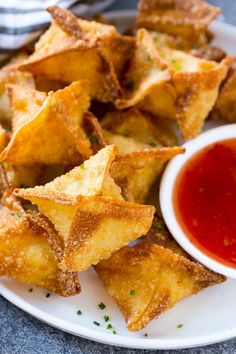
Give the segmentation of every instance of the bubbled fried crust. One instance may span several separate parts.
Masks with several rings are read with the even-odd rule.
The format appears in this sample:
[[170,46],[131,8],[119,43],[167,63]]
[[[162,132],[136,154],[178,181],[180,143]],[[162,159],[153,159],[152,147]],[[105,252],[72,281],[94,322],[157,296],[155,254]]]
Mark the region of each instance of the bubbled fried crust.
[[[76,18],[73,14],[66,10],[55,6],[48,9],[54,20],[51,26],[40,39],[36,46],[36,49],[32,56],[19,67],[20,70],[33,72],[35,74],[41,74],[52,79],[62,80],[67,83],[80,79],[77,74],[71,80],[71,75],[63,68],[64,71],[58,68],[54,70],[53,60],[59,61],[70,68],[69,60],[80,60],[80,53],[84,54],[89,52],[86,62],[82,61],[82,67],[86,67],[82,75],[86,79],[85,71],[94,70],[94,82],[91,86],[95,85],[91,95],[102,102],[112,102],[121,95],[121,89],[117,75],[119,76],[123,69],[126,58],[129,54],[130,49],[134,46],[133,41],[126,37],[121,37],[113,26],[102,25],[93,21],[88,21]],[[45,68],[51,68],[49,74]],[[100,77],[100,86],[97,82]]]
[[88,113],[85,113],[83,118],[84,120],[84,129],[86,133],[90,140],[91,146],[94,154],[96,154],[98,151],[106,146],[106,142],[105,141],[104,136],[101,125],[97,119],[91,112],[86,112]]
[[223,83],[221,87],[219,95],[214,108],[211,114],[212,117],[216,119],[221,119],[225,121],[233,123],[236,122],[236,58],[234,58],[234,60],[228,73],[227,77]]
[[[40,213],[34,214],[33,220],[38,226],[46,231],[45,236],[50,246],[53,250],[58,261],[58,264],[62,260],[64,251],[64,245],[62,240],[56,231],[53,225],[50,220]],[[80,284],[78,278],[77,273],[73,272],[69,272],[64,270],[58,269],[57,274],[57,279],[58,283],[57,284],[58,288],[56,292],[61,295],[67,297],[72,296],[77,294],[81,292]]]
[[219,15],[221,11],[220,8],[211,5],[204,1],[200,0],[140,0],[138,7],[139,9],[139,13],[138,24],[141,25],[147,23],[148,25],[148,16],[154,16],[150,20],[150,25],[166,24],[192,26],[196,30],[204,30],[209,24],[212,21]]
[[63,269],[78,271],[82,271],[93,265],[97,264],[100,260],[108,258],[114,252],[130,242],[138,238],[147,232],[150,228],[155,210],[154,206],[148,205],[141,205],[105,197],[94,197],[90,198],[82,197],[77,197],[77,208],[76,215],[72,224],[69,237],[66,242],[65,252],[60,267]]
[[51,223],[41,214],[31,213],[29,214],[16,212],[18,213],[11,213],[9,217],[9,226],[1,230],[0,237],[1,238],[0,253],[1,260],[0,265],[0,276],[8,276],[23,281],[29,284],[38,286],[60,295],[65,296],[77,295],[80,291],[80,286],[76,273],[63,271],[58,268],[58,264],[63,255],[63,246],[58,236]]
[[152,244],[156,244],[172,251],[172,252],[185,257],[192,260],[192,257],[187,254],[178,244],[172,236],[169,231],[163,219],[156,215],[155,214],[152,225],[150,229],[145,237],[146,241],[152,243]]
[[63,9],[64,10],[61,9],[57,6],[52,6],[47,8],[47,10],[50,14],[53,19],[63,31],[78,38],[84,38],[84,34],[81,27],[80,26],[76,17],[70,11]]
[[159,147],[148,150],[136,151],[122,156],[118,156],[111,166],[111,175],[116,183],[121,188],[124,199],[130,201],[137,203],[144,203],[153,184],[161,174],[167,161],[179,154],[184,153],[184,148],[176,146],[178,147]]
[[[144,241],[133,247],[125,247],[113,254],[110,258],[99,263],[95,268],[99,276],[103,282],[107,291],[117,302],[125,318],[130,331],[136,331],[141,329],[158,316],[172,307],[176,302],[209,286],[221,283],[225,280],[225,277],[214,273],[208,270],[199,264],[192,262],[188,259],[160,246]],[[133,294],[129,293],[133,290]]]

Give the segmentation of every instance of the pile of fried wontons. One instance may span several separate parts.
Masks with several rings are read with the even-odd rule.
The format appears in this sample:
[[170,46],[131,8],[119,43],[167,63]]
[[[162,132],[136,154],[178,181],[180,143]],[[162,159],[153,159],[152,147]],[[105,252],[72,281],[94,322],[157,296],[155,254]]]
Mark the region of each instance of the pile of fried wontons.
[[140,0],[138,16],[125,35],[121,35],[114,26],[106,24],[100,15],[99,22],[77,18],[70,12],[55,6],[48,9],[53,22],[36,44],[33,52],[29,47],[15,56],[0,70],[0,190],[2,199],[0,213],[0,275],[10,277],[34,285],[63,296],[71,296],[81,293],[78,273],[93,266],[108,292],[115,300],[124,316],[130,331],[139,330],[183,298],[225,280],[224,276],[211,272],[188,256],[172,238],[161,217],[159,208],[148,204],[154,189],[158,189],[159,180],[167,161],[184,152],[177,135],[185,142],[200,133],[206,119],[223,119],[236,122],[236,63],[220,49],[211,46],[213,35],[208,29],[209,23],[219,15],[219,9],[201,0]]

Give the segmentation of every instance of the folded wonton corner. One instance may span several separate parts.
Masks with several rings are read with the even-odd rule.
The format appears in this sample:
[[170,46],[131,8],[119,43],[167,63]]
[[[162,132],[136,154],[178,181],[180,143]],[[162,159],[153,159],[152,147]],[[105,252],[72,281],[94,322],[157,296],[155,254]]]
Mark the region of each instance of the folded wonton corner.
[[70,164],[77,163],[91,155],[90,142],[82,127],[83,119],[83,115],[88,109],[90,102],[90,95],[89,86],[86,81],[78,81],[63,89],[47,94],[31,89],[13,85],[8,87],[13,113],[13,133],[10,142],[0,155],[1,162],[10,163],[14,165],[51,164],[61,163]]
[[131,107],[138,104],[140,108],[160,117],[177,121],[183,139],[187,140],[196,136],[201,130],[205,120],[215,104],[218,94],[220,85],[226,76],[230,65],[232,61],[232,57],[227,57],[219,63],[201,59],[195,57],[182,51],[162,47],[158,49],[154,42],[153,36],[144,29],[140,29],[137,35],[137,42],[135,52],[125,76],[124,86],[125,90],[123,98],[116,100],[116,107],[120,109]]
[[63,244],[51,223],[46,217],[40,214],[27,214],[23,212],[13,212],[4,206],[0,211],[0,276],[7,276],[24,282],[28,284],[38,286],[47,289],[47,290],[66,297],[78,294],[80,291],[80,285],[78,279],[77,274],[73,272],[69,272],[59,269],[58,265],[62,257],[63,251]]
[[120,189],[114,182],[109,173],[110,166],[116,155],[116,150],[115,146],[107,146],[81,165],[75,168],[68,173],[43,186],[27,189],[15,189],[15,195],[31,201],[32,203],[37,205],[40,211],[49,218],[65,243],[65,249],[62,261],[60,265],[62,269],[81,271],[86,269],[90,266],[97,263],[102,259],[107,258],[114,252],[131,241],[141,236],[147,232],[151,225],[155,208],[152,206],[135,204],[124,201],[120,193]]
[[42,76],[48,79],[59,80],[68,83],[79,80],[84,79],[88,80],[91,86],[92,97],[103,102],[109,102],[120,96],[121,89],[118,79],[122,72],[125,62],[129,57],[132,51],[134,39],[120,36],[114,26],[107,25],[92,21],[81,19],[77,19],[70,11],[54,6],[48,9],[53,19],[53,22],[49,29],[41,36],[35,47],[35,51],[26,62],[19,66],[21,70],[27,70],[37,75]]
[[148,241],[144,241],[132,247],[124,247],[112,255],[109,259],[101,261],[95,268],[105,287],[108,292],[114,299],[117,303],[127,323],[127,326],[130,331],[137,331],[143,328],[152,320],[156,318],[169,309],[182,299],[198,292],[209,286],[218,284],[225,280],[224,276],[211,272],[201,265],[186,258],[168,249]]
[[174,35],[178,35],[189,40],[193,44],[199,43],[203,44],[207,42],[207,28],[209,25],[221,12],[220,8],[214,6],[202,0],[171,0],[173,1],[165,0],[140,0],[138,5],[139,11],[137,22],[138,27],[142,27],[151,30],[155,30]]

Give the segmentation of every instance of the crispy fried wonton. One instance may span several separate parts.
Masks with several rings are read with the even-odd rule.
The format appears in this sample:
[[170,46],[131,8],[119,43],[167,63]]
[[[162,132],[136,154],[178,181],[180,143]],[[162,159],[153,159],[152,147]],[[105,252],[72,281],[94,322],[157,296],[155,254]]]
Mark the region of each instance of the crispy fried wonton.
[[91,155],[90,142],[85,133],[82,127],[83,115],[87,110],[90,102],[89,91],[89,87],[87,81],[78,81],[63,89],[56,92],[50,92],[48,96],[44,93],[30,89],[22,88],[18,86],[9,86],[9,93],[14,116],[13,123],[13,134],[9,143],[0,156],[0,160],[15,165],[31,165],[35,163],[48,165],[58,163],[73,164],[77,163]]
[[160,176],[168,160],[185,151],[182,147],[157,147],[149,150],[137,151],[123,155],[117,157],[113,163],[111,169],[111,175],[116,183],[121,187],[123,197],[126,200],[137,203],[145,203],[148,195],[153,184]]
[[157,146],[170,146],[177,145],[177,140],[176,135],[172,127],[170,126],[169,121],[163,119],[159,119],[146,112],[141,112],[138,108],[133,108],[126,111],[112,111],[107,113],[101,122],[102,127],[110,132],[132,138],[141,143],[149,145],[152,147]]
[[86,269],[90,266],[98,263],[100,259],[108,258],[112,253],[131,241],[139,237],[149,230],[151,225],[155,208],[151,206],[138,205],[124,201],[120,194],[120,190],[109,174],[109,168],[112,161],[115,158],[116,150],[114,146],[107,146],[79,167],[77,167],[64,176],[60,177],[43,187],[37,187],[25,190],[21,189],[15,190],[15,194],[38,205],[40,211],[50,219],[61,236],[65,243],[65,249],[62,261],[60,265],[62,269],[81,271]]
[[2,166],[6,175],[10,187],[12,188],[21,187],[19,188],[33,187],[36,185],[40,184],[40,179],[44,170],[44,166],[35,164],[36,165],[28,166],[15,166],[8,163],[3,163]]
[[105,141],[104,136],[101,125],[97,119],[91,112],[87,112],[84,116],[84,124],[83,126],[87,135],[89,138],[93,152],[94,154],[98,152],[101,149],[106,146],[106,142]]
[[5,122],[10,123],[12,118],[12,114],[10,105],[8,97],[6,90],[6,85],[11,84],[16,84],[22,86],[20,87],[25,87],[34,88],[34,80],[32,74],[25,72],[25,73],[18,70],[17,66],[21,62],[27,58],[27,57],[24,53],[20,53],[17,57],[14,57],[11,62],[0,70],[0,120]]
[[216,102],[216,104],[212,113],[213,118],[222,119],[231,123],[236,122],[236,59],[235,59],[231,68],[229,72],[229,74],[227,78],[223,84],[220,90],[220,93]]
[[49,220],[40,214],[28,214],[16,212],[12,212],[6,208],[2,208],[0,212],[0,276],[8,276],[32,285],[38,286],[63,296],[71,296],[80,293],[80,286],[76,273],[64,271],[58,268],[58,264],[61,259],[63,252],[63,245]]
[[172,307],[179,301],[184,298],[200,291],[209,286],[221,283],[225,280],[224,276],[211,272],[201,265],[175,253],[170,250],[147,241],[144,241],[132,247],[125,247],[113,254],[109,259],[101,261],[95,268],[105,287],[108,292],[116,301],[127,322],[127,326],[130,331],[137,331],[143,328],[151,321]]
[[35,47],[35,51],[29,59],[25,63],[20,66],[20,69],[29,71],[37,75],[42,76],[48,79],[59,80],[68,83],[82,79],[90,81],[92,96],[100,101],[105,102],[112,101],[119,96],[121,90],[118,79],[123,69],[124,63],[131,54],[134,40],[129,38],[120,36],[114,26],[105,25],[97,22],[78,19],[68,11],[55,6],[48,9],[54,21],[51,26],[41,37]]
[[203,43],[207,40],[205,35],[208,25],[221,13],[220,8],[213,6],[202,0],[140,0],[138,7],[139,7],[139,13],[137,21],[138,26],[146,28],[150,30],[156,30],[167,33],[181,36],[188,39],[193,43]]
[[210,44],[199,45],[195,44],[194,45],[188,40],[180,36],[176,36],[158,32],[150,32],[153,38],[153,40],[157,48],[163,47],[167,47],[172,49],[179,50],[186,52],[199,58],[220,62],[222,60],[226,57],[226,53],[222,49],[215,47]]
[[[157,49],[152,37],[146,30],[143,29],[138,31],[137,44],[134,56],[130,63],[130,66],[126,74],[124,86],[126,89],[123,99],[117,100],[116,104],[118,108],[127,108],[137,104],[144,110],[164,118],[168,118],[177,121],[183,139],[187,140],[194,137],[200,132],[205,120],[213,107],[217,98],[220,85],[226,75],[232,60],[229,56],[220,63],[200,59],[183,52],[164,47]],[[158,61],[159,74],[157,76],[157,57]]]

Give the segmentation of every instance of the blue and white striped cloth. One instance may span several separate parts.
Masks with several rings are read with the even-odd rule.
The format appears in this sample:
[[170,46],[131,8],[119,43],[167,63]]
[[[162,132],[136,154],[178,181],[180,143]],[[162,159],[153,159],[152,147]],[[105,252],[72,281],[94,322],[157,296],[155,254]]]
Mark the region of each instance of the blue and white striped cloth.
[[0,60],[2,60],[13,53],[20,48],[36,39],[48,25],[50,22],[50,15],[47,13],[46,8],[53,5],[57,5],[70,10],[78,16],[86,17],[91,16],[101,11],[115,1],[113,0],[0,0]]

